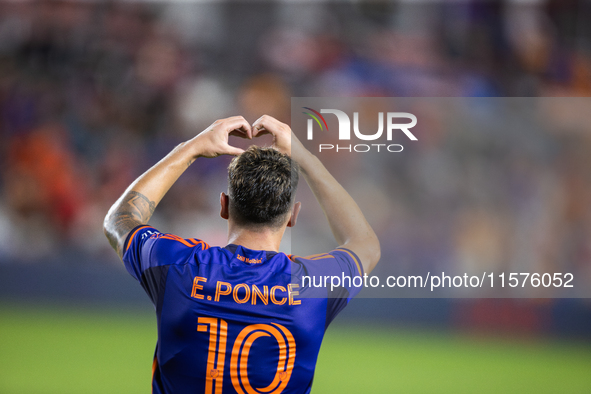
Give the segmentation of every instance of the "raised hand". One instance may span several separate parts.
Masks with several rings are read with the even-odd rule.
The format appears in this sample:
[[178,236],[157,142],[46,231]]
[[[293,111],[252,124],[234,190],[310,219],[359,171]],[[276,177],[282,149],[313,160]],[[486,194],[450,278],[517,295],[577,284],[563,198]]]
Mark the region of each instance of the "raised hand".
[[223,155],[240,155],[244,150],[230,145],[228,141],[230,135],[251,139],[253,135],[251,126],[241,115],[217,120],[210,126],[188,142],[193,149],[194,157],[206,157],[211,158]]
[[268,115],[263,115],[252,124],[252,136],[256,137],[267,134],[271,134],[273,137],[273,147],[283,153],[290,155],[294,160],[298,161],[302,159],[307,151],[293,133],[289,126]]

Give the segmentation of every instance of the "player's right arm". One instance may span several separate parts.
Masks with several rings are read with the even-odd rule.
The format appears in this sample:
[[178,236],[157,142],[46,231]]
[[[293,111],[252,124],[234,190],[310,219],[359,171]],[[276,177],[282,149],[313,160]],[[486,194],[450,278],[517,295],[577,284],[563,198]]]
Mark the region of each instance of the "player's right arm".
[[229,134],[244,138],[252,138],[250,125],[241,115],[218,120],[209,127],[193,138],[179,145],[160,161],[134,181],[110,209],[104,220],[104,231],[111,245],[122,259],[125,252],[124,242],[131,231],[138,226],[147,224],[158,204],[170,188],[184,171],[199,157],[213,158],[222,155],[239,155],[244,150],[228,145]]
[[253,124],[253,137],[267,133],[273,134],[274,140],[274,146],[279,150],[290,155],[299,165],[303,175],[321,206],[330,225],[333,235],[340,246],[352,251],[359,257],[365,273],[371,272],[380,258],[380,242],[355,201],[328,171],[316,156],[307,150],[292,132],[289,126],[268,115],[264,115]]

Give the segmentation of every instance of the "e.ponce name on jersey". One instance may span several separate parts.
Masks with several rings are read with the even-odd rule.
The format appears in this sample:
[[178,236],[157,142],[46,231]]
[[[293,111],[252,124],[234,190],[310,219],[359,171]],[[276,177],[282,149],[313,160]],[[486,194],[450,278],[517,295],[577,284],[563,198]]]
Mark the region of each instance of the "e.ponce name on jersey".
[[202,300],[217,302],[221,300],[233,299],[237,304],[244,304],[249,302],[253,305],[262,304],[267,305],[271,304],[282,305],[288,302],[288,305],[301,305],[301,301],[294,298],[299,295],[299,291],[294,291],[294,288],[299,288],[299,284],[287,284],[287,287],[279,285],[272,286],[269,290],[269,286],[265,285],[260,288],[254,284],[241,283],[233,285],[229,282],[217,281],[214,294],[205,295],[201,293],[204,289],[203,283],[208,282],[206,277],[195,276],[193,282],[191,297]]

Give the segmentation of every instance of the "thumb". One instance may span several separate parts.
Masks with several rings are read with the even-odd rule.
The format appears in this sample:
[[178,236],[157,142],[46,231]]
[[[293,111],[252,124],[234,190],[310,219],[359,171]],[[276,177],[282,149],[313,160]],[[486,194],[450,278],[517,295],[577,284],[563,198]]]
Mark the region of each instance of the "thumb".
[[237,156],[243,153],[244,151],[243,149],[235,147],[228,145],[226,149],[225,154],[236,156]]

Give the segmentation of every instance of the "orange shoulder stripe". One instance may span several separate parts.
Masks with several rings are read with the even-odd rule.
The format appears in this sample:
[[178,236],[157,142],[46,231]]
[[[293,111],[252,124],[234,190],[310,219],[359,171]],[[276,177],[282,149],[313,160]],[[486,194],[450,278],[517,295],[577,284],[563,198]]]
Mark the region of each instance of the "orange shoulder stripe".
[[145,225],[137,228],[129,238],[128,242],[125,248],[125,252],[128,249],[133,239],[139,230],[140,230],[144,228],[150,227],[152,226]]
[[333,258],[335,257],[327,253],[318,253],[320,254],[315,254],[303,257],[302,257],[298,255],[292,255],[294,254],[287,255],[290,260],[295,261],[296,258],[301,258],[309,260],[319,260],[327,258]]
[[327,258],[333,258],[335,257],[329,254],[323,254],[323,255],[312,258],[309,260],[319,260]]
[[351,256],[351,257],[354,261],[357,267],[360,276],[363,276],[363,271],[360,265],[360,263],[351,252],[343,248],[337,248],[336,250],[342,251],[345,252]]
[[190,239],[184,239],[178,236],[171,234],[166,234],[162,236],[159,238],[173,240],[179,242],[188,247],[194,247],[200,245],[201,245],[202,249],[205,250],[209,248],[210,246],[204,242],[192,238]]
[[195,244],[195,246],[201,245],[202,249],[205,250],[209,248],[210,246],[206,243],[204,241],[195,239],[196,238],[192,238],[189,240]]
[[176,241],[181,243],[188,247],[194,247],[195,245],[180,237],[172,234],[166,234],[160,237],[162,239],[167,239]]
[[303,257],[306,259],[319,259],[329,257],[334,257],[327,254],[329,253],[318,253],[320,254],[315,254]]

